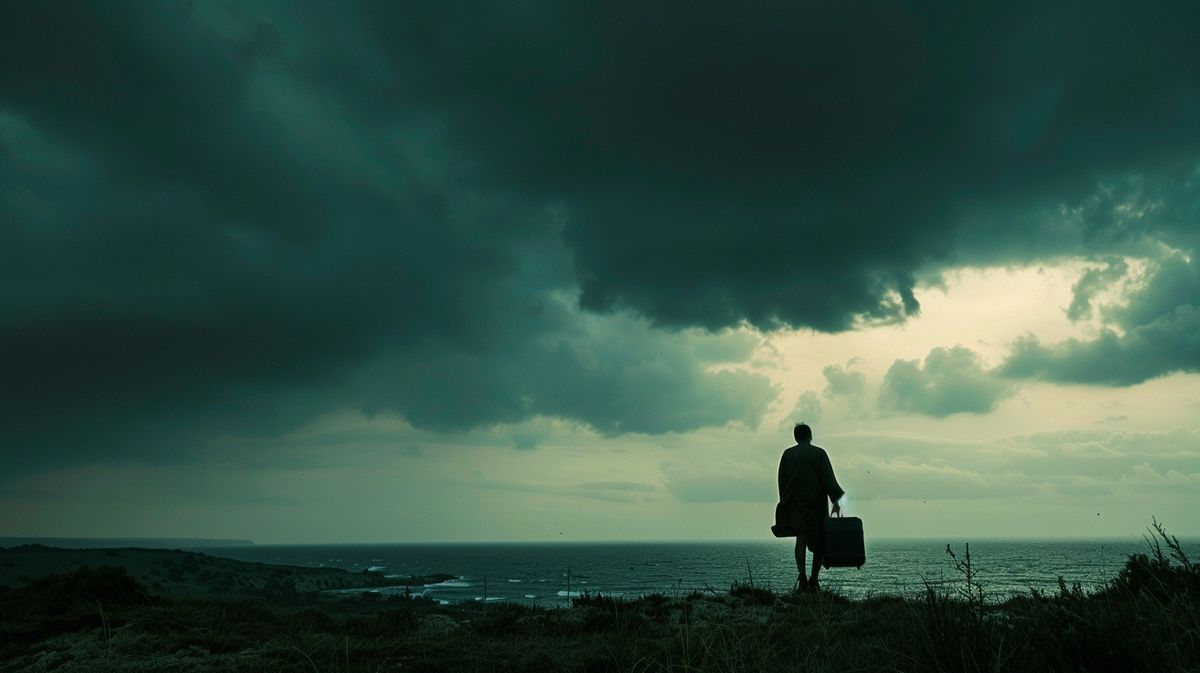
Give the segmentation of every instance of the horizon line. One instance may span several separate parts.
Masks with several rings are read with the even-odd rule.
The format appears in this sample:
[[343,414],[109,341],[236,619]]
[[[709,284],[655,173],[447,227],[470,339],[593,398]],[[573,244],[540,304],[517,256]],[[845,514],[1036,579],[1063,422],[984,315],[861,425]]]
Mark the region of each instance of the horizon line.
[[[142,542],[201,543],[194,546],[177,544],[172,546],[187,548],[202,548],[294,546],[380,546],[403,545],[487,545],[606,544],[683,544],[771,542],[788,538],[761,537],[747,538],[680,538],[662,539],[640,538],[574,539],[554,538],[511,540],[390,540],[333,542],[299,541],[259,542],[246,538],[123,536],[34,536],[0,535],[0,547],[55,541],[88,542]],[[1122,535],[1063,536],[1049,535],[984,535],[972,536],[945,534],[934,534],[914,536],[870,536],[866,540],[883,541],[958,542],[987,541],[1140,541],[1146,536],[1142,533],[1130,533]],[[1200,535],[1176,535],[1181,541],[1200,542]]]

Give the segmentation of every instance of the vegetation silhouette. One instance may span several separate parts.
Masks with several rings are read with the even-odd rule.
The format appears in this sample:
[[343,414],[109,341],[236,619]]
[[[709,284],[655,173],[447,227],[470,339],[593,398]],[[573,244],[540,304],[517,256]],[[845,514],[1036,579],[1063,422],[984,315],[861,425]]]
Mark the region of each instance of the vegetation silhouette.
[[177,597],[155,593],[119,568],[83,568],[0,589],[0,671],[37,670],[74,671],[112,670],[367,671],[396,670],[467,671],[755,671],[834,670],[944,672],[957,671],[1200,671],[1200,571],[1177,539],[1155,520],[1149,530],[1147,552],[1131,555],[1120,572],[1099,590],[1087,591],[1062,579],[1056,592],[1034,590],[1000,602],[988,601],[976,571],[988,561],[972,555],[969,574],[964,555],[958,560],[959,581],[912,597],[876,596],[854,601],[830,592],[777,594],[746,577],[723,591],[694,592],[674,597],[658,594],[629,598],[583,594],[565,608],[533,607],[509,603],[445,605],[411,594],[300,592],[287,604],[264,598]]

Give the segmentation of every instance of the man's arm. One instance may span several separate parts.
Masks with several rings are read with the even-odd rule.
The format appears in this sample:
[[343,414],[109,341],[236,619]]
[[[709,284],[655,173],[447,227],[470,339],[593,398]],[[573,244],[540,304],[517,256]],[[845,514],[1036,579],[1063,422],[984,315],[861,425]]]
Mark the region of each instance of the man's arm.
[[826,452],[822,451],[821,456],[821,479],[827,496],[833,505],[832,509],[832,513],[838,513],[841,511],[839,500],[845,493],[838,483],[834,474],[831,463]]

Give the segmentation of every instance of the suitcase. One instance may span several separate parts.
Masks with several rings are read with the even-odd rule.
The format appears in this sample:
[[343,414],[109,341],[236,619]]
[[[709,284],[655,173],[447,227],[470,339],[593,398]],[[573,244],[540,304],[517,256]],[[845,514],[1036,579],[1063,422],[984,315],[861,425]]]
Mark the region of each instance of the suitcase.
[[822,566],[826,569],[836,567],[853,567],[860,568],[865,562],[865,546],[862,520],[857,517],[839,517],[825,518],[825,548]]

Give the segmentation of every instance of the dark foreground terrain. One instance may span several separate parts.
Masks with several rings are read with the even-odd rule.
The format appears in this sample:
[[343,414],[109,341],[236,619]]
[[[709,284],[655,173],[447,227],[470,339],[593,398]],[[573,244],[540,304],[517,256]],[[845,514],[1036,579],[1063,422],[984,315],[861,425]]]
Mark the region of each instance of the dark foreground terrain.
[[1200,571],[1160,528],[1147,554],[1135,555],[1102,592],[1086,593],[1063,582],[1055,594],[1036,592],[997,605],[988,603],[965,556],[950,560],[962,573],[962,583],[948,592],[931,590],[918,600],[884,597],[854,601],[830,594],[779,595],[748,583],[735,583],[728,592],[672,597],[653,595],[633,600],[583,596],[570,609],[545,609],[503,604],[445,606],[414,596],[293,591],[264,596],[205,597],[153,590],[121,567],[87,565],[0,590],[0,671],[550,671],[1176,671],[1200,671]]

